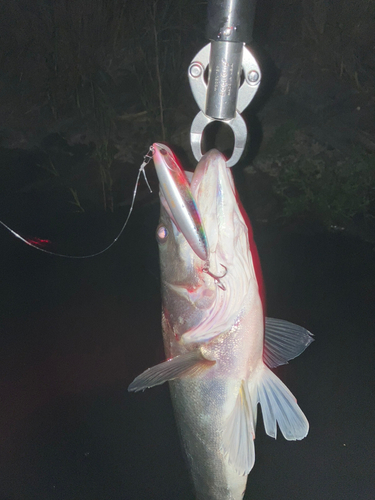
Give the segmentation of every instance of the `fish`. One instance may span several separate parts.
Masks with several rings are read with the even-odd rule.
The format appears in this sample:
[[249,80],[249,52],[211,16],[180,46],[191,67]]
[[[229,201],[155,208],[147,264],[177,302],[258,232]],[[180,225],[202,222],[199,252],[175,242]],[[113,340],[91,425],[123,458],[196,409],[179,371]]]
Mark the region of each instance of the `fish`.
[[272,438],[277,438],[277,426],[286,440],[302,440],[309,432],[309,423],[293,395],[271,369],[289,361],[302,353],[313,340],[313,335],[304,328],[284,320],[265,317],[265,297],[259,260],[250,224],[240,202],[231,171],[227,166],[225,157],[218,150],[211,150],[202,157],[193,174],[184,173],[183,189],[193,200],[199,215],[198,229],[204,236],[208,256],[200,255],[189,242],[189,235],[184,235],[174,217],[170,205],[174,203],[164,192],[161,179],[160,197],[161,207],[159,224],[156,231],[160,257],[162,297],[162,328],[166,361],[144,371],[130,384],[128,391],[138,392],[168,381],[177,424],[198,500],[241,500],[244,496],[248,476],[254,465],[255,457],[254,444],[258,404],[262,412],[265,431]]

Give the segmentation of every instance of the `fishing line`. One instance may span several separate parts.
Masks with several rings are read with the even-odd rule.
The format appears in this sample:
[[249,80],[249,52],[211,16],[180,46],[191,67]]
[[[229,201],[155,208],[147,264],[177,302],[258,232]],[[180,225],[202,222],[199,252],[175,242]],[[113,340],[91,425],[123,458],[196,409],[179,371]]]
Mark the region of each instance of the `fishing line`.
[[40,245],[49,242],[46,240],[40,240],[37,238],[28,240],[12,229],[0,220],[0,224],[4,227],[16,237],[26,244],[42,252],[55,256],[73,259],[82,259],[94,257],[104,253],[108,250],[115,244],[122,234],[128,222],[134,206],[139,181],[141,173],[142,173],[150,193],[152,193],[152,191],[145,172],[145,168],[153,157],[154,150],[153,146],[150,146],[149,150],[145,156],[143,161],[138,171],[131,204],[127,217],[120,231],[115,239],[105,248],[95,253],[87,255],[68,255],[47,250],[39,246],[34,242],[38,241]]

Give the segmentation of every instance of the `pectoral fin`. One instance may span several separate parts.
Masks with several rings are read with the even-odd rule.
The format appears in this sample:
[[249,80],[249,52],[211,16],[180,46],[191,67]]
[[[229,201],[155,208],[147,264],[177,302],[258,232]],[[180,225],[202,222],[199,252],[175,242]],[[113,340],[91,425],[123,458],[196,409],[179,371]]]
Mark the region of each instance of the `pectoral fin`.
[[255,419],[253,413],[253,406],[251,400],[251,396],[247,384],[242,382],[241,387],[235,405],[226,423],[223,436],[223,452],[228,455],[228,460],[235,468],[239,475],[247,475],[251,470],[255,461],[255,450],[254,446],[255,430]]
[[293,359],[303,352],[310,344],[314,340],[312,334],[304,328],[287,321],[267,317],[265,320],[265,335],[263,361],[271,368],[273,368],[283,364],[287,364],[289,360]]
[[197,375],[208,368],[215,364],[217,362],[208,360],[204,357],[199,349],[175,357],[155,366],[151,367],[135,378],[128,388],[129,393],[132,391],[137,392],[161,384],[167,381],[185,377]]

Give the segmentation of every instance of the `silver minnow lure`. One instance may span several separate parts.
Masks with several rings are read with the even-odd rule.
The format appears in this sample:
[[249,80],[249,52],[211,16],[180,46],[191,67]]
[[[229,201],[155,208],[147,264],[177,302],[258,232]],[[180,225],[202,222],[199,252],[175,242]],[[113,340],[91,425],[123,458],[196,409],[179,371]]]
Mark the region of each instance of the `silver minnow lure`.
[[187,179],[184,171],[179,165],[172,151],[165,144],[153,143],[153,158],[161,189],[167,205],[165,208],[170,211],[170,215],[174,222],[186,239],[191,247],[200,259],[204,261],[208,261],[208,247],[205,233],[195,202],[190,189],[190,185]]
[[[175,197],[160,189],[161,209],[157,238],[159,246],[163,303],[162,308],[162,324],[166,361],[143,372],[129,386],[129,391],[138,391],[168,381],[176,417],[198,500],[242,500],[246,487],[247,477],[254,464],[255,452],[254,444],[258,403],[262,409],[265,432],[276,439],[278,426],[286,440],[300,440],[307,435],[309,427],[307,420],[292,394],[271,369],[296,357],[312,342],[312,335],[303,328],[283,320],[264,318],[261,276],[257,261],[257,254],[250,227],[245,220],[234,185],[232,174],[221,153],[213,149],[201,159],[192,177],[189,188],[206,232],[210,273],[205,272],[204,264],[182,231],[184,212],[172,217],[167,200]],[[219,284],[215,277],[223,266],[226,270]],[[159,144],[155,149],[156,155],[160,155]]]

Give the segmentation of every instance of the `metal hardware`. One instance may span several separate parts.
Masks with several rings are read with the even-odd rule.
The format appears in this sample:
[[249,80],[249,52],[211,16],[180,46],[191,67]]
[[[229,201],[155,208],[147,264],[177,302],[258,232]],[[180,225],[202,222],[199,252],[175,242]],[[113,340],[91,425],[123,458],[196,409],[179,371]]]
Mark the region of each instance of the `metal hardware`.
[[[240,114],[252,100],[259,86],[261,78],[261,72],[256,60],[247,47],[243,43],[225,42],[215,42],[208,44],[199,51],[189,67],[188,76],[193,95],[201,111],[197,115],[192,124],[190,137],[193,153],[198,162],[202,156],[201,143],[204,130],[207,125],[213,121],[222,121],[232,128],[235,140],[234,150],[232,155],[227,162],[228,167],[235,165],[240,158],[244,150],[247,138],[246,124]],[[205,82],[204,75],[209,65],[209,83]],[[241,70],[244,74],[243,83],[239,86]]]

